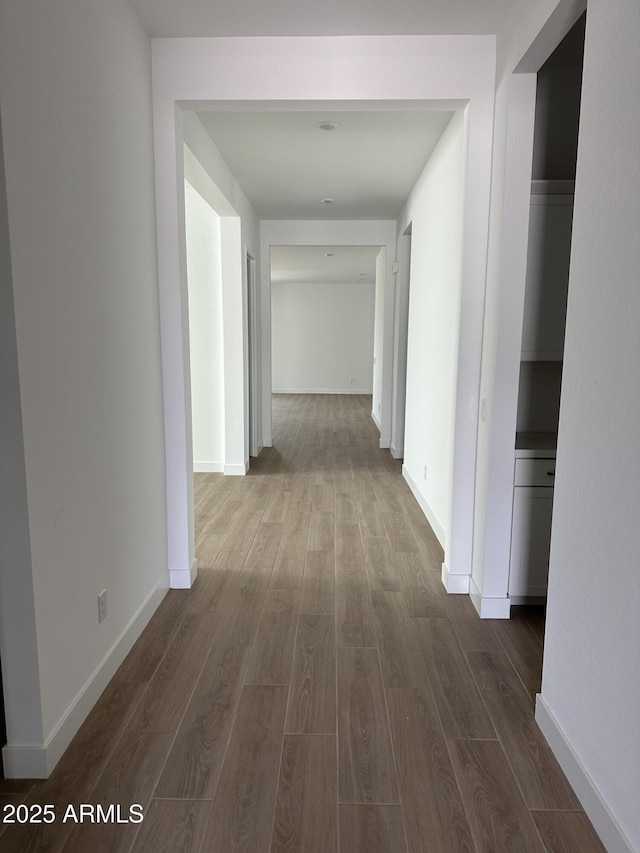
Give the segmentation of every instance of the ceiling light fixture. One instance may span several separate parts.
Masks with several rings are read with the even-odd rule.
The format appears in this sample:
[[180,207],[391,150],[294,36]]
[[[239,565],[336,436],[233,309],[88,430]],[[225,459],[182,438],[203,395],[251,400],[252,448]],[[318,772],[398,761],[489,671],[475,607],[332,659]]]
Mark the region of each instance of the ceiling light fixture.
[[337,122],[327,121],[323,121],[316,124],[316,127],[324,131],[333,131],[339,126]]
[[333,204],[335,200],[332,198],[323,198],[320,200],[322,204]]

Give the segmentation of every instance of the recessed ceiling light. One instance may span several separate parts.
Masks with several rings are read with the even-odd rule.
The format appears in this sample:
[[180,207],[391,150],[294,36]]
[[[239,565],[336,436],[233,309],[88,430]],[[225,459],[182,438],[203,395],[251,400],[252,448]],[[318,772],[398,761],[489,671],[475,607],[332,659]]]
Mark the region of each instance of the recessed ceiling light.
[[319,201],[324,204],[333,204],[335,200],[332,198],[323,198]]
[[316,124],[316,128],[326,131],[333,131],[339,126],[337,122],[328,121],[324,121]]

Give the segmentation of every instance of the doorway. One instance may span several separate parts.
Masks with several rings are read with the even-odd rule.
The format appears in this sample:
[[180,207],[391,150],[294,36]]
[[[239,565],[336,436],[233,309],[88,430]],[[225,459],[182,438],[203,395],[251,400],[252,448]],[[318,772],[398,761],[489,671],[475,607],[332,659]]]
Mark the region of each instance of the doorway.
[[571,29],[537,74],[529,228],[515,446],[515,467],[509,577],[509,599],[517,606],[538,606],[541,620],[545,610],[553,512],[553,492],[562,380],[562,367],[569,278],[573,200],[575,186],[586,12]]

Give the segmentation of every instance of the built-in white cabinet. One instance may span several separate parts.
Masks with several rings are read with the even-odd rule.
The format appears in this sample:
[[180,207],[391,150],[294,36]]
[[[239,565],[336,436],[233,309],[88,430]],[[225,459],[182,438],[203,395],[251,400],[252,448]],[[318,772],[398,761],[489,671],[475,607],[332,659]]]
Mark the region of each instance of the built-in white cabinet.
[[522,342],[522,361],[562,361],[568,287],[573,205],[574,181],[533,181],[532,185]]
[[555,468],[555,458],[515,458],[509,588],[509,595],[515,604],[522,600],[546,598],[549,561]]

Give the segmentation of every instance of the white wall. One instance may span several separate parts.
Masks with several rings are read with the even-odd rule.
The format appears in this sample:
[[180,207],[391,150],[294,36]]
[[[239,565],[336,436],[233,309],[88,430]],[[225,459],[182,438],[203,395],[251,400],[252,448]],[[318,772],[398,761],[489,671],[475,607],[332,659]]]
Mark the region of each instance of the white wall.
[[382,436],[382,411],[385,394],[385,348],[385,329],[386,305],[388,298],[388,291],[394,283],[394,279],[387,280],[386,270],[387,264],[387,250],[385,246],[376,256],[374,322],[372,397],[372,416]]
[[373,323],[375,286],[371,284],[357,282],[320,284],[311,283],[278,282],[271,285],[272,323],[272,379],[274,393],[345,393],[372,394]]
[[[1,633],[10,741],[3,754],[7,771],[19,775],[45,775],[56,761],[168,587],[164,453],[155,229],[150,44],[125,0],[70,0],[61,6],[17,0],[2,4],[0,24],[0,85],[22,418],[31,561],[31,575],[25,547],[19,550],[19,564],[2,567],[0,597],[36,632],[24,638],[3,612]],[[97,594],[107,588],[108,617],[98,625]],[[26,654],[28,671],[16,679],[15,661]],[[18,400],[14,389],[11,399],[14,417]],[[19,565],[25,575],[18,581],[14,575]]]
[[603,816],[598,822],[607,850],[640,849],[640,739],[638,735],[640,700],[640,527],[640,455],[638,451],[640,336],[640,290],[638,286],[640,215],[637,174],[640,125],[640,64],[636,53],[640,37],[640,8],[634,0],[623,0],[613,6],[604,0],[589,0],[570,274],[549,579],[549,597],[542,693],[543,706],[567,746],[579,757],[580,764],[630,843],[627,849]]
[[[638,534],[640,459],[636,450],[640,399],[633,376],[640,359],[637,330],[640,311],[637,271],[639,266],[637,186],[630,178],[637,170],[637,145],[640,117],[636,95],[640,82],[636,48],[640,34],[640,9],[634,0],[624,0],[614,8],[603,0],[590,0],[588,11],[569,292],[555,489],[542,691],[535,716],[609,851],[640,850],[638,704],[640,696]],[[508,532],[501,529],[510,516],[522,301],[513,291],[523,294],[535,99],[535,73],[581,13],[581,3],[550,0],[533,4],[518,0],[498,40],[499,60],[494,147],[494,180],[481,393],[489,403],[488,418],[480,423],[474,580],[483,599],[505,595],[508,581]]]
[[398,220],[401,235],[412,222],[412,244],[409,301],[404,460],[403,471],[445,549],[450,535],[453,492],[454,447],[462,275],[465,129],[464,112],[454,113]]
[[221,226],[220,218],[208,203],[189,183],[185,181],[185,220],[189,313],[189,330],[194,472],[223,471],[225,454],[224,415],[224,370],[222,292]]

